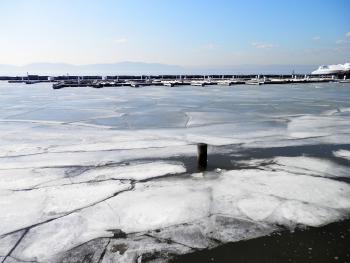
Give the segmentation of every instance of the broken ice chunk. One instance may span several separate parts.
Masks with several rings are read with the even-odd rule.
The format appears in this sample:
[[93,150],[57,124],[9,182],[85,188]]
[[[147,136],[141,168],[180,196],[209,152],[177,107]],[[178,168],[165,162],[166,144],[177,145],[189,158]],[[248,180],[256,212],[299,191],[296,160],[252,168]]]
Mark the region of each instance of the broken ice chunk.
[[290,200],[283,203],[280,208],[273,217],[276,223],[283,225],[292,226],[296,224],[300,224],[309,226],[318,227],[344,218],[345,214],[341,213],[341,212],[334,209],[318,206],[313,205],[292,200]]
[[287,171],[293,173],[313,175],[317,176],[326,177],[350,177],[350,168],[333,162],[329,160],[318,158],[312,157],[301,156],[297,157],[278,157],[273,160],[277,165],[269,165],[270,168],[275,169]]
[[346,160],[350,160],[350,151],[348,150],[339,150],[334,152],[333,151],[334,156],[341,158],[348,159]]
[[93,180],[120,179],[137,180],[143,180],[163,176],[169,174],[185,173],[186,169],[182,164],[176,163],[169,163],[163,162],[157,161],[159,162],[141,163],[136,163],[124,166],[114,166],[99,168],[92,169],[85,172],[78,176],[73,177],[69,178],[74,182],[81,182]]
[[4,257],[8,255],[11,250],[15,247],[17,243],[23,235],[25,232],[25,230],[21,230],[23,231],[20,231],[0,237],[0,257],[2,256]]
[[114,194],[127,189],[131,187],[129,183],[124,183],[117,181],[108,181],[91,184],[76,184],[54,187],[41,188],[27,191],[0,191],[0,235],[31,226],[53,218],[59,217],[74,210],[89,206],[114,195]]

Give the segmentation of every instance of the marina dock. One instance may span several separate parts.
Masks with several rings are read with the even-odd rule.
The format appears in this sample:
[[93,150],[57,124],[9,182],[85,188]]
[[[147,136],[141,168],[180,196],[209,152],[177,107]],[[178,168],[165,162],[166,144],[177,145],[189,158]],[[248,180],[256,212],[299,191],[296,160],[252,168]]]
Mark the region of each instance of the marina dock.
[[280,84],[314,83],[331,82],[339,82],[346,83],[350,81],[350,75],[335,76],[323,75],[318,76],[310,75],[176,75],[138,76],[64,76],[57,76],[53,77],[45,76],[29,75],[25,77],[0,77],[0,80],[6,80],[10,83],[15,83],[34,84],[44,82],[51,82],[53,89],[60,89],[68,87],[90,87],[94,88],[115,87],[119,87],[128,86],[134,88],[153,86],[163,86],[167,87],[186,86],[197,86],[202,87],[214,85],[226,86],[239,85],[251,85]]
[[335,82],[348,82],[350,80],[346,78],[341,79],[330,77],[291,76],[274,77],[246,76],[232,76],[223,78],[218,76],[203,77],[193,76],[186,76],[167,78],[155,76],[144,79],[140,78],[138,79],[133,78],[127,79],[117,79],[89,80],[80,81],[74,80],[63,80],[53,83],[53,89],[59,89],[67,87],[90,87],[94,88],[113,87],[118,87],[127,86],[135,88],[151,86],[163,86],[167,87],[188,86],[194,86],[203,87],[215,85],[225,86],[240,85],[255,85],[278,84],[287,84],[310,83]]

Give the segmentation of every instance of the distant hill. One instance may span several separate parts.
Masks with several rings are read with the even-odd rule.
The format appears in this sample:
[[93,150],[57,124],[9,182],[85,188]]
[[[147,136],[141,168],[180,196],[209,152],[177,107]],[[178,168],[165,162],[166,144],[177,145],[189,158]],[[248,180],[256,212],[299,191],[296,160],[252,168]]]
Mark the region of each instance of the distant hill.
[[27,75],[27,71],[30,74],[53,75],[64,75],[68,74],[73,75],[115,75],[146,74],[180,74],[185,70],[179,66],[156,63],[130,62],[119,62],[121,63],[101,64],[76,65],[61,63],[35,63],[22,66],[17,66],[0,64],[0,75]]
[[205,74],[238,74],[236,75],[243,74],[294,74],[292,73],[299,74],[309,74],[319,66],[315,65],[284,65],[278,64],[266,65],[262,65],[247,64],[243,65],[238,65],[210,67],[198,67],[188,68],[192,73]]
[[156,75],[167,74],[290,74],[294,73],[303,74],[308,74],[318,66],[314,65],[240,65],[208,67],[185,67],[156,63],[132,62],[120,62],[118,63],[113,63],[80,65],[76,65],[61,63],[34,63],[23,66],[19,66],[0,64],[0,76],[19,76],[28,74],[51,75],[64,75],[68,74],[73,75],[146,75],[152,74]]

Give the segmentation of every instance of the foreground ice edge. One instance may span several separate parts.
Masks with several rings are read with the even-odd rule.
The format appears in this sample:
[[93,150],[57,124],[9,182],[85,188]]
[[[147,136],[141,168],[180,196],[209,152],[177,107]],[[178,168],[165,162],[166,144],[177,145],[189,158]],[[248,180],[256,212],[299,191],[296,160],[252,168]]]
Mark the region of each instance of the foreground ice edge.
[[[109,241],[102,247],[106,248],[119,241],[110,238],[119,230],[128,234],[129,250],[126,254],[110,253],[114,248],[107,249],[105,257],[118,262],[125,259],[126,262],[156,248],[162,251],[171,251],[175,254],[188,253],[194,249],[217,246],[219,242],[235,241],[265,235],[275,230],[277,225],[293,228],[297,225],[319,226],[348,217],[350,206],[350,192],[348,184],[328,179],[334,177],[349,177],[349,168],[330,161],[311,157],[277,157],[271,160],[252,160],[252,167],[258,167],[262,161],[270,164],[256,169],[225,171],[170,179],[142,182],[169,174],[182,174],[186,171],[181,163],[161,161],[132,161],[134,159],[143,159],[150,155],[154,158],[164,158],[178,155],[185,156],[193,156],[195,147],[176,143],[172,146],[146,149],[140,149],[97,151],[86,151],[66,153],[51,153],[27,155],[15,157],[2,157],[0,161],[4,166],[0,171],[1,232],[0,243],[0,257],[5,256],[15,247],[10,256],[24,261],[50,262],[63,260],[67,252],[81,245],[105,236]],[[348,151],[342,150],[333,153],[336,157],[345,158]],[[169,239],[173,242],[171,247],[168,243]],[[193,233],[185,238],[188,231]],[[22,167],[17,169],[19,162]],[[160,232],[153,231],[160,228]],[[141,247],[148,247],[147,251]]]
[[[272,172],[253,169],[241,170],[223,171],[219,173],[207,173],[201,178],[190,178],[185,179],[177,178],[137,183],[133,189],[93,205],[40,225],[30,228],[11,255],[16,258],[26,261],[51,262],[62,257],[66,251],[100,237],[112,237],[114,232],[120,230],[131,236],[137,233],[150,240],[150,236],[161,239],[163,234],[167,237],[163,240],[178,240],[177,253],[186,253],[196,247],[213,247],[219,241],[224,243],[264,235],[276,229],[276,224],[292,228],[299,224],[310,226],[320,226],[346,217],[350,209],[350,185],[330,179],[306,175],[297,175],[283,171]],[[132,257],[142,255],[142,246],[135,250]],[[194,231],[193,237],[183,240],[188,231]],[[167,241],[162,246],[158,245],[158,249],[165,250],[169,249]],[[241,229],[248,225],[250,230],[245,236]],[[119,260],[127,255],[108,255]],[[129,242],[135,242],[132,237],[128,237]],[[159,228],[162,232],[151,232]]]

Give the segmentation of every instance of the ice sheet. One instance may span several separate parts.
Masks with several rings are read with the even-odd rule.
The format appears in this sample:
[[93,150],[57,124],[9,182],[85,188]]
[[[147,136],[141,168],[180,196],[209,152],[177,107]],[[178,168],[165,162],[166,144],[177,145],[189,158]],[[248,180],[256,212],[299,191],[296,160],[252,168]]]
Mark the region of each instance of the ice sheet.
[[23,230],[21,231],[15,232],[15,233],[4,236],[0,236],[0,257],[6,257],[9,253],[15,246],[16,244],[20,239],[23,235],[25,231]]
[[[350,186],[345,183],[339,182],[326,178],[303,175],[297,175],[286,172],[275,172],[253,169],[224,171],[213,179],[208,176],[201,178],[190,177],[185,180],[178,178],[137,184],[134,190],[125,192],[101,203],[31,229],[16,250],[15,255],[20,258],[27,260],[49,259],[57,253],[61,253],[95,238],[112,235],[110,229],[119,229],[127,233],[140,233],[167,228],[171,231],[177,231],[173,227],[182,225],[189,226],[189,231],[194,231],[192,223],[200,221],[203,228],[193,239],[183,236],[182,242],[190,247],[195,247],[206,242],[207,238],[213,235],[213,229],[220,230],[215,237],[222,237],[223,241],[232,240],[237,240],[265,234],[275,229],[274,224],[283,225],[292,229],[299,224],[311,226],[319,226],[345,217],[350,210]],[[231,219],[244,221],[256,226],[252,232],[241,231],[238,224],[235,231],[229,232],[222,224],[228,226]],[[213,220],[212,215],[224,217],[221,221]]]
[[36,187],[42,184],[58,180],[64,178],[69,169],[54,168],[50,169],[49,168],[35,169],[27,168],[29,169],[23,168],[25,169],[8,169],[0,170],[0,190],[18,190],[31,189]]
[[308,115],[310,116],[305,116],[294,118],[288,124],[288,130],[289,136],[296,138],[318,137],[327,136],[334,134],[340,134],[345,133],[345,134],[349,133],[349,129],[350,125],[349,123],[350,119],[345,117],[337,116],[318,116]]
[[152,162],[150,163],[138,163],[125,166],[110,167],[98,169],[90,170],[78,176],[71,178],[72,182],[79,182],[93,180],[120,179],[133,180],[143,180],[157,177],[162,176],[169,174],[180,174],[185,172],[186,170],[182,164],[169,163],[161,162]]
[[32,155],[7,158],[0,158],[0,166],[4,169],[15,169],[19,167],[19,163],[21,168],[34,168],[47,167],[45,168],[67,167],[78,166],[76,167],[87,166],[101,166],[113,163],[121,163],[119,162],[150,158],[165,158],[182,155],[185,156],[192,156],[196,154],[196,146],[191,145],[189,146],[181,146],[158,148],[160,149],[155,148],[135,150],[121,150],[97,152],[76,152],[54,153],[50,153],[39,155]]
[[[38,261],[51,263],[66,253],[87,253],[82,247],[96,240],[94,260],[107,248],[103,262],[141,259],[154,252],[163,257],[168,253],[179,254],[216,245],[266,235],[278,229],[277,225],[293,229],[296,225],[319,226],[348,217],[350,210],[350,185],[339,181],[350,175],[347,165],[350,140],[349,89],[334,83],[318,85],[320,89],[311,84],[283,86],[278,85],[248,88],[242,86],[201,88],[195,87],[178,87],[170,89],[161,87],[149,87],[142,89],[121,88],[89,89],[70,88],[54,91],[47,84],[26,86],[22,85],[11,86],[0,82],[0,113],[0,235],[11,233],[0,237],[0,252],[7,253],[17,238],[15,230],[27,228],[27,232],[8,260]],[[209,147],[209,156],[224,154],[228,161],[239,166],[241,170],[207,172],[187,174],[184,165],[177,160],[193,160],[196,155],[196,144],[205,142],[212,146],[226,146],[231,152]],[[334,145],[334,156],[314,157],[300,155],[291,157],[280,156],[275,147],[294,148],[309,145]],[[267,157],[254,158],[238,151],[246,151],[254,154],[263,148],[274,153]],[[114,240],[109,239],[115,231],[124,231],[128,237]],[[210,163],[210,167],[219,168],[219,164]]]
[[350,209],[350,201],[349,197],[350,193],[350,186],[346,183],[335,181],[330,179],[303,175],[296,175],[286,172],[277,172],[250,169],[245,170],[235,170],[224,172],[224,176],[218,184],[218,189],[214,191],[219,196],[226,196],[223,194],[228,193],[228,197],[234,198],[236,195],[239,197],[254,193],[264,196],[266,195],[281,199],[295,200],[325,207],[340,209]]
[[[180,163],[176,162],[169,163],[165,162],[155,161],[156,162],[138,163],[133,163],[125,164],[118,166],[112,166],[94,167],[87,169],[83,169],[71,172],[71,175],[67,175],[63,178],[49,181],[40,184],[36,187],[41,187],[56,186],[73,184],[88,182],[96,182],[110,180],[128,180],[137,181],[146,180],[163,176],[168,175],[182,174],[186,171],[185,167]],[[70,169],[66,170],[66,174]]]
[[130,183],[115,181],[109,181],[105,182],[84,184],[74,184],[62,186],[42,188],[39,189],[18,191],[0,190],[0,235],[21,229],[26,228],[39,223],[68,214],[75,210],[90,206],[131,187]]

